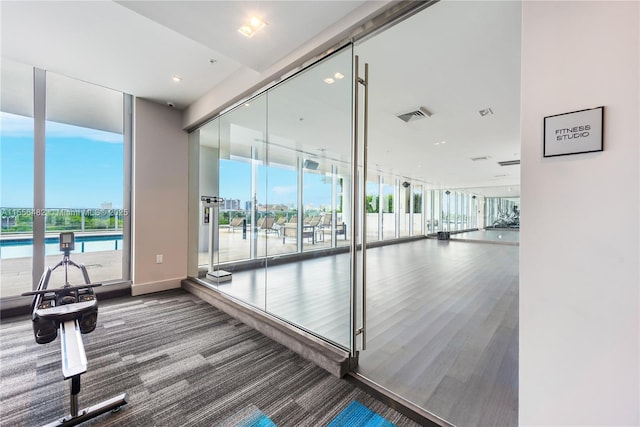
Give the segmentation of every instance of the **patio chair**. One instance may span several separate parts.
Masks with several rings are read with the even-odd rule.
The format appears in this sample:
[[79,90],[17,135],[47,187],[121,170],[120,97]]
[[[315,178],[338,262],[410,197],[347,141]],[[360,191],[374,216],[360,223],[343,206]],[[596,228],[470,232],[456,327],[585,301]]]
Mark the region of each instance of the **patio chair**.
[[273,225],[271,231],[277,233],[279,237],[280,236],[283,229],[287,220],[286,216],[281,216]]
[[244,225],[243,224],[243,223],[245,219],[244,217],[236,217],[232,218],[229,224],[229,227],[232,232],[237,228],[242,229]]
[[[322,219],[322,221],[318,229],[322,231],[321,237],[324,238],[324,233],[333,233],[332,220],[332,214],[325,214]],[[346,225],[344,222],[336,225],[335,229],[336,235],[344,235],[344,239],[347,240],[346,229]]]
[[273,231],[273,226],[275,222],[275,217],[262,217],[258,222],[258,230],[264,230],[266,235],[269,231]]

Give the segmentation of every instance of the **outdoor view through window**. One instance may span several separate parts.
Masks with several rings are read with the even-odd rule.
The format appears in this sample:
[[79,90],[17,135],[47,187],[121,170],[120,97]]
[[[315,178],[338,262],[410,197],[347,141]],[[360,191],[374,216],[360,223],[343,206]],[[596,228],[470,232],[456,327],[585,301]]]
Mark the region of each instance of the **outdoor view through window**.
[[[123,207],[124,183],[123,94],[118,92],[46,72],[46,92],[44,149],[34,139],[34,121],[33,70],[29,67],[7,61],[2,64],[3,96],[8,93],[15,99],[3,100],[0,114],[1,128],[1,196],[0,204],[2,216],[1,239],[1,278],[0,297],[14,296],[30,290],[39,277],[32,277],[32,263],[43,263],[43,259],[34,259],[34,242],[42,241],[34,235],[34,219],[44,216],[45,231],[44,242],[44,267],[53,266],[59,261],[58,238],[60,231],[72,231],[76,233],[74,260],[86,265],[93,282],[105,282],[122,279],[123,223],[128,212]],[[64,284],[63,274],[53,274],[52,285]],[[44,194],[44,203],[34,202],[34,194]],[[15,90],[5,91],[5,85],[10,86]],[[34,168],[34,162],[45,167]],[[81,278],[69,277],[70,282]]]

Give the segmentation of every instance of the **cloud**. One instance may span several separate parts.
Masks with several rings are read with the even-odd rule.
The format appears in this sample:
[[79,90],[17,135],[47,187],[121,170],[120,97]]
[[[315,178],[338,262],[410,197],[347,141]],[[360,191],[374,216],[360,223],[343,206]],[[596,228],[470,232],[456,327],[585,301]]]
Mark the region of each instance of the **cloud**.
[[30,117],[25,117],[4,112],[0,112],[0,129],[3,136],[20,137],[33,137],[33,119]]
[[123,143],[123,135],[99,130],[60,123],[48,121],[46,125],[47,129],[46,130],[47,137],[56,138],[63,138],[78,137],[94,141],[98,141],[110,143]]
[[291,194],[296,194],[296,189],[298,188],[294,185],[292,186],[276,186],[272,188],[272,192],[280,196]]
[[[123,143],[123,135],[114,133],[55,122],[46,121],[46,136],[49,138],[83,138],[95,141],[110,143]],[[14,137],[33,138],[33,118],[13,114],[5,112],[0,112],[0,129],[3,137]]]

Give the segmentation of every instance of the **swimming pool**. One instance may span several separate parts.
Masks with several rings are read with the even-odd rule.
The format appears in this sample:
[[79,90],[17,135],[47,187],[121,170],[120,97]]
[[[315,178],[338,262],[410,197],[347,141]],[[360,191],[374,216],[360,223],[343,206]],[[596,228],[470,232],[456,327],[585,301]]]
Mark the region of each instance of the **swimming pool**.
[[[77,253],[122,250],[122,234],[109,234],[107,235],[92,235],[82,236],[76,235],[75,240],[75,250],[70,253]],[[30,237],[6,239],[0,240],[0,258],[5,259],[28,257],[33,256],[33,239]],[[59,249],[59,236],[45,238],[45,255],[53,255],[61,253]]]

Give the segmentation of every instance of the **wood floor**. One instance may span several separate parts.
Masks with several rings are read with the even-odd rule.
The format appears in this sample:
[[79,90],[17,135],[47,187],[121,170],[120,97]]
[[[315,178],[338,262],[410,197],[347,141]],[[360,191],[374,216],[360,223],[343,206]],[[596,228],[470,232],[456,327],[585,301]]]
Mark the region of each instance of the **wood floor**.
[[[367,350],[360,354],[359,373],[423,408],[458,426],[517,426],[518,388],[518,246],[424,239],[418,241],[370,249],[367,256]],[[220,290],[257,306],[345,347],[349,346],[350,290],[349,255],[335,255],[260,270],[234,273],[232,281],[218,286]]]

